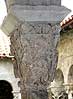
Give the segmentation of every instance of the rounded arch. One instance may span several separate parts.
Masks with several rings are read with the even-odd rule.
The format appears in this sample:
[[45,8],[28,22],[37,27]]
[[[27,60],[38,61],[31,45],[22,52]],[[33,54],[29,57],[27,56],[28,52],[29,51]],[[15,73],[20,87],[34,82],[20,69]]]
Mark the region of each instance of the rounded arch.
[[68,83],[73,83],[73,64],[72,64],[69,69],[68,76]]
[[8,81],[4,80],[0,80],[0,99],[13,99],[13,94],[12,93],[13,89],[11,85]]
[[60,82],[64,83],[64,79],[63,72],[58,68],[55,73],[55,79],[54,77],[55,81],[62,81]]

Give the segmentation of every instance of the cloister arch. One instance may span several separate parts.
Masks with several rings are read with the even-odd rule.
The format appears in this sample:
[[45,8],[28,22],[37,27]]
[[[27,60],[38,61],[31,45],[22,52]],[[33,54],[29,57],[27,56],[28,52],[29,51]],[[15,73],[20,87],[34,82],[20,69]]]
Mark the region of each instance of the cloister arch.
[[[2,91],[2,88],[3,88],[3,90],[7,88],[8,89],[7,86],[9,86],[9,89],[11,91],[11,93],[13,93],[13,96],[14,98],[13,99],[16,99],[16,96],[18,99],[21,99],[20,87],[18,86],[18,83],[20,81],[20,79],[15,77],[15,75],[14,75],[14,68],[13,68],[13,65],[11,59],[8,58],[6,59],[6,58],[3,58],[2,60],[0,59],[0,87]],[[8,91],[8,90],[5,90]],[[3,87],[1,88],[1,87]],[[5,98],[5,99],[7,99]],[[1,98],[0,98],[1,99]],[[3,99],[3,98],[2,98]],[[10,98],[9,99],[10,99]],[[11,99],[12,99],[12,98]]]

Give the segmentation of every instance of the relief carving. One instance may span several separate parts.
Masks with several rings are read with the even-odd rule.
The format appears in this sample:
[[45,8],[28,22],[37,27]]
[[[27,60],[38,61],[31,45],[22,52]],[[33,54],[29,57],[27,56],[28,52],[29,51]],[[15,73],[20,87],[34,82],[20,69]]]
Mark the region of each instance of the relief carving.
[[[11,34],[11,41],[12,45],[15,45],[14,48],[16,51],[15,50],[15,55],[18,65],[18,70],[20,74],[20,79],[21,77],[24,81],[24,85],[22,86],[26,86],[25,87],[28,91],[28,92],[32,94],[32,97],[34,97],[33,93],[34,94],[40,99],[48,99],[44,97],[49,96],[48,95],[47,91],[47,87],[49,83],[53,80],[54,76],[55,68],[56,70],[57,60],[58,59],[57,56],[58,56],[57,51],[56,49],[59,38],[59,28],[60,30],[59,26],[56,25],[54,26],[47,24],[45,24],[41,23],[43,24],[35,23],[37,24],[31,23],[25,23],[27,24],[23,24],[17,29],[19,30],[15,30],[15,32]],[[44,93],[44,96],[41,98],[40,98],[43,94]],[[39,94],[38,96],[36,95]],[[47,94],[46,96],[45,95],[46,94]]]

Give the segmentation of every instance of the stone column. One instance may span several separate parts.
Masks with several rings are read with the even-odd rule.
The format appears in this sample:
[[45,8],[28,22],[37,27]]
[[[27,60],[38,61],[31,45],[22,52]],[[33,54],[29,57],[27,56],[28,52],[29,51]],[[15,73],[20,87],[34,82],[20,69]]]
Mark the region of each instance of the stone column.
[[[21,80],[21,85],[20,83],[21,89],[21,91],[23,98],[28,97],[25,99],[47,99],[48,97],[47,88],[49,83],[53,80],[54,76],[54,73],[56,68],[58,56],[57,51],[56,49],[59,38],[59,32],[60,26],[56,25],[53,25],[53,26],[43,22],[44,23],[37,22],[39,23],[30,23],[26,22],[20,26],[14,31],[12,32],[10,36],[11,36],[11,49],[13,56],[14,54],[17,62],[18,70],[18,74]],[[17,75],[17,72],[16,73]]]
[[[48,99],[48,97],[47,88],[51,81],[53,80],[55,71],[56,70],[58,55],[57,50],[57,46],[60,36],[59,31],[60,33],[60,29],[61,29],[59,24],[66,15],[68,14],[69,10],[64,7],[61,7],[61,6],[60,2],[57,2],[57,0],[35,0],[16,0],[15,3],[16,4],[11,5],[9,12],[9,16],[10,14],[14,16],[18,19],[19,25],[15,25],[17,24],[16,20],[13,25],[13,27],[12,25],[13,30],[7,27],[6,33],[8,29],[9,31],[7,32],[11,32],[10,36],[11,44],[11,51],[13,55],[14,55],[16,60],[14,64],[14,67],[15,75],[19,77],[20,79],[20,84],[19,84],[21,88],[22,99]],[[4,32],[6,28],[4,27],[5,22],[4,21],[3,28]],[[11,21],[12,23],[12,18],[9,22]],[[58,0],[60,1],[62,0]],[[58,3],[60,4],[57,4]]]

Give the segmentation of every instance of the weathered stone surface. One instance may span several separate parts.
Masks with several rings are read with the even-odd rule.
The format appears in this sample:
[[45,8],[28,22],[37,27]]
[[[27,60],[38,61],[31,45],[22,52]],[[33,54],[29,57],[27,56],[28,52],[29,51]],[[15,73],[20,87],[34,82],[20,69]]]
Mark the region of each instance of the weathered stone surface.
[[16,5],[17,4],[26,5],[53,5],[51,4],[56,5],[61,5],[61,0],[15,0]]
[[19,20],[25,22],[23,21],[32,22],[36,22],[40,21],[38,22],[43,22],[43,21],[47,23],[53,23],[54,24],[59,23],[66,17],[69,12],[70,14],[70,10],[63,6],[58,6],[54,5],[46,6],[40,5],[36,6],[24,5],[25,6],[18,5],[15,5],[11,6],[11,8],[9,12],[11,13],[12,11],[12,14],[16,16]]
[[25,23],[20,26],[19,26],[17,30],[14,31],[11,35],[11,50],[14,55],[16,59],[17,65],[17,71],[16,69],[15,74],[19,74],[16,76],[19,76],[21,80],[21,82],[20,87],[21,85],[22,98],[29,99],[48,99],[48,95],[47,90],[48,84],[53,80],[57,62],[57,51],[56,49],[59,38],[59,34],[60,28],[58,25],[52,26],[48,24],[42,23]]
[[[37,3],[42,2],[47,3],[45,2],[49,2],[47,4],[50,2],[52,3],[48,6],[42,4],[40,5],[38,4],[37,6],[33,6],[33,4],[29,5],[31,4],[27,5],[25,4],[24,3],[25,0],[6,0],[6,4],[8,9],[7,8],[8,13],[4,20],[3,24],[2,24],[1,28],[5,34],[6,33],[8,35],[10,33],[15,29],[17,24],[18,24],[19,21],[26,22],[38,22],[43,23],[41,22],[55,24],[59,23],[66,17],[69,12],[70,14],[70,10],[63,6],[58,5],[56,4],[61,2],[61,0],[38,0],[38,1]],[[31,1],[32,4],[32,1],[34,1],[33,3],[37,1],[37,0],[32,0]],[[25,1],[28,2],[30,1],[30,0]]]
[[[67,83],[73,83],[71,82],[71,79],[68,80],[68,76],[69,76],[70,72],[69,70],[70,70],[70,68],[71,68],[71,70],[73,69],[71,67],[73,65],[73,30],[67,32],[69,32],[63,33],[63,35],[61,36],[61,40],[60,40],[59,46],[58,46],[59,57],[58,57],[58,68],[60,68],[62,71],[64,76],[64,82],[66,85]],[[73,75],[71,72],[71,76]],[[73,77],[71,77],[73,79]],[[68,81],[70,81],[68,82]]]
[[[50,88],[52,93],[53,93],[54,97],[58,97],[57,98],[61,96],[61,93],[65,92],[65,87],[63,85],[64,81],[64,77],[62,71],[59,69],[57,69],[55,73],[55,76],[53,82],[51,82],[51,86],[48,88]],[[48,91],[49,91],[49,90],[48,89]]]
[[[12,52],[15,57],[16,61],[14,61],[14,71],[16,76],[20,78],[20,80],[19,84],[21,88],[22,99],[48,99],[47,87],[49,83],[53,80],[57,62],[57,45],[59,38],[59,30],[60,30],[59,26],[55,25],[53,26],[49,23],[56,24],[60,23],[63,19],[70,11],[64,7],[60,6],[61,3],[60,2],[61,0],[22,0],[6,0],[7,2],[8,18],[9,14],[11,15],[10,19],[9,22],[7,17],[6,20],[3,25],[5,32],[7,32],[7,34],[11,33],[10,38],[11,36],[11,50]],[[17,28],[19,29],[14,30],[19,21],[22,21],[23,23],[22,25]],[[13,16],[14,16],[19,20],[12,22],[13,18],[11,18]],[[29,22],[30,23],[25,23],[25,22]],[[48,6],[46,5],[50,5],[50,7]],[[9,27],[10,25],[10,29]],[[11,24],[8,24],[9,23]],[[5,26],[7,27],[4,27]]]
[[60,6],[61,4],[61,0],[50,0],[51,5],[56,5]]

